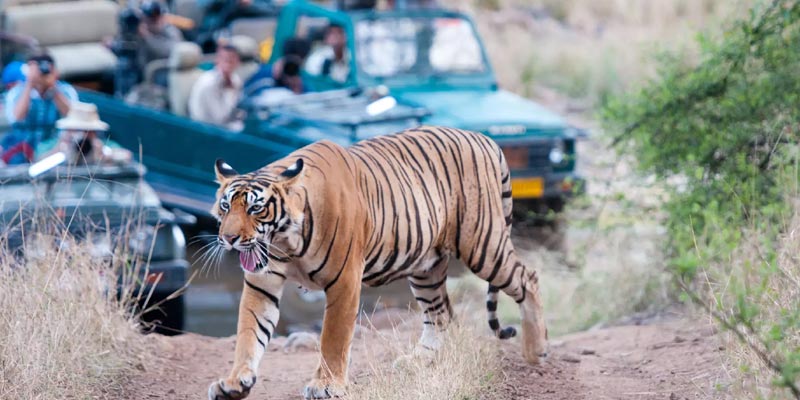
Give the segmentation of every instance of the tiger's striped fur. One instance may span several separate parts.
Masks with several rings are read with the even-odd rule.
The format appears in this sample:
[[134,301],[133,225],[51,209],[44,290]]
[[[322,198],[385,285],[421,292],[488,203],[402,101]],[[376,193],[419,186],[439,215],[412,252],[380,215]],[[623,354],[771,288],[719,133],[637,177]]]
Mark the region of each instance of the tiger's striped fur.
[[320,366],[304,392],[305,398],[325,398],[341,394],[346,384],[350,344],[356,319],[361,285],[377,286],[406,277],[425,317],[420,346],[437,348],[437,330],[444,328],[453,315],[445,284],[449,258],[458,258],[474,273],[489,283],[487,306],[490,326],[500,339],[515,335],[513,328],[501,329],[495,315],[498,291],[502,290],[518,302],[521,310],[523,355],[534,364],[545,354],[546,332],[539,294],[537,273],[518,260],[510,236],[512,202],[509,170],[500,147],[485,136],[470,132],[439,127],[422,127],[408,131],[362,141],[347,149],[328,141],[317,142],[257,171],[240,175],[223,162],[217,162],[218,203],[212,211],[220,220],[219,241],[225,248],[239,250],[245,273],[245,286],[240,308],[234,368],[228,378],[211,384],[209,399],[245,398],[255,382],[255,371],[277,324],[279,298],[286,279],[325,291],[327,304],[323,323]]

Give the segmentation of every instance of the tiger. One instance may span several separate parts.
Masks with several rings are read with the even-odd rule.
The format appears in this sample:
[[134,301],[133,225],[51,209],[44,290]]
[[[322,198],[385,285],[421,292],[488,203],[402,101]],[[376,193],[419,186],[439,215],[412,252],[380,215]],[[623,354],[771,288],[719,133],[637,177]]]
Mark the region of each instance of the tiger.
[[422,312],[423,325],[418,347],[435,351],[441,344],[441,335],[453,317],[453,309],[445,286],[450,258],[461,260],[474,274],[488,282],[487,301],[490,328],[499,339],[516,335],[514,328],[501,328],[496,316],[498,293],[502,290],[517,302],[520,309],[522,354],[529,363],[537,364],[546,356],[547,336],[536,271],[521,262],[511,241],[512,201],[510,170],[500,147],[486,135],[445,127],[423,126],[393,134],[366,139],[346,148],[330,141],[318,141],[251,173],[240,174],[224,160],[216,159],[215,172],[219,186],[211,213],[219,220],[218,245],[227,250],[236,250],[245,276],[239,310],[233,368],[228,376],[209,385],[208,398],[212,400],[246,398],[254,386],[259,365],[278,324],[280,298],[286,281],[325,292],[325,308],[319,346],[319,365],[301,393],[306,400],[344,396],[347,385],[350,348],[358,315],[361,285],[379,286],[405,277]]

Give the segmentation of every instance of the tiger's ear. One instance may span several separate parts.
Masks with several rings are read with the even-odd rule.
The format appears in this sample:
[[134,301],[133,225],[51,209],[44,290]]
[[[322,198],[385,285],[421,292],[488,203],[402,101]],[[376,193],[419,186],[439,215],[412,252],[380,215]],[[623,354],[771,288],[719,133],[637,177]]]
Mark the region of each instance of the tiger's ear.
[[290,166],[280,174],[281,181],[286,182],[290,181],[297,177],[302,171],[304,166],[304,162],[302,158],[298,158],[296,162]]
[[228,180],[233,177],[238,175],[238,172],[234,170],[231,166],[221,159],[217,159],[215,163],[215,167],[216,179],[218,183],[222,183]]

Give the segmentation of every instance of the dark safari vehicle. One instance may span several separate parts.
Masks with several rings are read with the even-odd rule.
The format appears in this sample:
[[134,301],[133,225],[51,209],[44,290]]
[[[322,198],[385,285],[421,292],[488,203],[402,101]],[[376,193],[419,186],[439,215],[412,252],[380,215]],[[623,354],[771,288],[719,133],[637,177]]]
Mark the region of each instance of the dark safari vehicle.
[[[132,260],[150,261],[145,276],[143,267],[137,282],[140,289],[147,291],[156,283],[149,304],[158,303],[183,286],[187,280],[188,263],[185,259],[185,239],[178,223],[191,223],[191,216],[178,216],[163,208],[155,192],[143,179],[145,169],[137,163],[108,165],[57,166],[57,158],[49,157],[32,165],[8,166],[0,169],[0,227],[9,249],[21,249],[25,233],[38,218],[59,219],[74,238],[92,241],[92,256],[102,259],[113,255],[116,249],[124,249]],[[163,303],[160,308],[145,315],[145,320],[160,320],[158,331],[171,334],[184,328],[184,301],[182,296]]]
[[330,26],[340,27],[346,39],[346,64],[341,67],[336,81],[325,73],[315,75],[304,68],[301,75],[308,89],[305,93],[276,98],[266,94],[245,97],[240,105],[244,119],[241,131],[194,121],[187,117],[185,100],[191,87],[190,83],[201,70],[203,58],[198,47],[180,46],[173,52],[167,73],[176,84],[165,88],[168,98],[160,109],[145,104],[134,104],[97,92],[81,92],[81,100],[97,104],[102,118],[113,125],[112,138],[138,155],[149,170],[148,179],[164,203],[202,215],[207,214],[216,188],[211,171],[215,158],[233,161],[240,170],[254,170],[287,154],[297,148],[321,139],[328,139],[346,146],[364,138],[391,133],[422,124],[449,126],[476,131],[490,136],[501,146],[512,169],[513,196],[519,207],[542,212],[561,209],[565,200],[583,185],[575,173],[575,141],[580,132],[555,115],[535,103],[499,88],[482,44],[470,19],[462,14],[438,8],[396,8],[391,10],[330,8],[301,0],[294,0],[282,8],[274,38],[270,66],[283,57],[283,44],[290,39],[304,39],[312,49],[319,48],[324,30]]

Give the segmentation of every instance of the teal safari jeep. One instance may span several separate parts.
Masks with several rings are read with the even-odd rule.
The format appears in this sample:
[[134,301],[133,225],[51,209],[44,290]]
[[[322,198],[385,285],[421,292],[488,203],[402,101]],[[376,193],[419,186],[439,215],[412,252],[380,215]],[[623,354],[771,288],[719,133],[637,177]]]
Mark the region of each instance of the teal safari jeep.
[[280,15],[272,57],[273,62],[282,56],[282,44],[292,37],[303,37],[311,41],[313,48],[321,38],[318,32],[326,26],[333,24],[343,27],[346,35],[350,69],[346,81],[338,83],[327,77],[305,74],[304,81],[312,82],[314,88],[386,86],[400,103],[427,109],[430,115],[421,120],[424,124],[448,126],[480,132],[489,136],[503,148],[512,170],[512,192],[516,203],[527,209],[560,211],[566,198],[582,188],[582,181],[575,173],[576,150],[575,141],[584,132],[569,125],[560,117],[534,102],[499,88],[484,48],[471,19],[460,13],[443,9],[411,8],[388,10],[363,9],[355,10],[340,10],[328,8],[303,0],[297,0],[288,4]]
[[[321,32],[331,24],[340,25],[345,32],[349,65],[346,78],[338,82],[324,76],[314,76],[304,72],[304,80],[316,91],[270,101],[255,97],[243,103],[246,114],[243,131],[235,132],[225,128],[195,121],[172,112],[128,103],[101,93],[85,91],[81,93],[82,100],[97,104],[101,117],[113,127],[111,138],[137,154],[148,169],[148,179],[166,205],[181,208],[199,215],[208,215],[217,186],[211,171],[215,158],[225,158],[241,171],[253,170],[282,157],[298,148],[325,138],[346,146],[366,138],[392,133],[422,124],[449,126],[481,132],[491,137],[502,147],[512,171],[512,189],[517,208],[537,211],[560,210],[565,200],[581,188],[581,180],[575,173],[575,142],[580,133],[558,116],[531,101],[499,89],[482,44],[470,19],[462,14],[441,9],[343,10],[324,7],[302,0],[294,0],[285,5],[280,15],[271,61],[277,61],[282,55],[284,42],[291,37],[303,37],[312,43],[312,56],[322,41]],[[390,99],[378,113],[369,111],[376,99]]]

